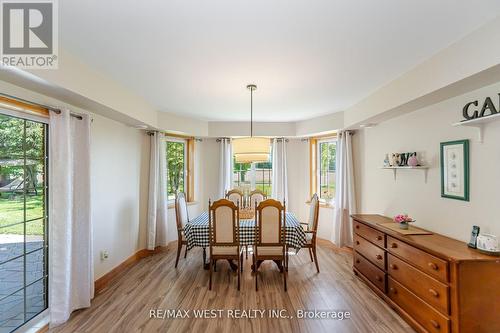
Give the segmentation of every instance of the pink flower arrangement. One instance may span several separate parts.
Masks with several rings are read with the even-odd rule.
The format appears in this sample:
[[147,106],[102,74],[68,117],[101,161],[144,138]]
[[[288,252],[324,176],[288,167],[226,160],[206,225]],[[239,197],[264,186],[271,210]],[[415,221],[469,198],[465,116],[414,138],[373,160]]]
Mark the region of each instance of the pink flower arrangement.
[[403,223],[414,222],[414,219],[408,216],[408,214],[399,214],[394,217],[394,222],[399,223]]

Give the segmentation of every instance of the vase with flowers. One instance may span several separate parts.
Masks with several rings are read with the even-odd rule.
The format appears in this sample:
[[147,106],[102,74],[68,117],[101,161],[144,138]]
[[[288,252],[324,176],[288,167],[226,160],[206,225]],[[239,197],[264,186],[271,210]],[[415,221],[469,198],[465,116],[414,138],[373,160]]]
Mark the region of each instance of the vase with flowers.
[[405,230],[409,229],[409,223],[415,222],[416,221],[412,218],[407,215],[409,214],[399,214],[394,217],[394,222],[398,223],[399,224],[399,228]]

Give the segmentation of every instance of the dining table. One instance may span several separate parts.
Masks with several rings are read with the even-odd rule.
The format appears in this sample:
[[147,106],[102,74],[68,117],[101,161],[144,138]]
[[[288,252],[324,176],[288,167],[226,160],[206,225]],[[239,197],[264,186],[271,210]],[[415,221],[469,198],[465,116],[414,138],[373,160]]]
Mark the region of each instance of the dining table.
[[[184,234],[187,241],[187,250],[197,247],[203,248],[203,261],[205,268],[209,267],[206,261],[206,250],[209,246],[209,213],[205,211],[201,214],[184,225]],[[307,241],[306,234],[304,229],[295,215],[291,212],[285,212],[286,238],[285,240],[286,244],[289,248],[294,248],[297,252]],[[240,246],[255,245],[255,218],[240,218],[239,224],[240,240]]]

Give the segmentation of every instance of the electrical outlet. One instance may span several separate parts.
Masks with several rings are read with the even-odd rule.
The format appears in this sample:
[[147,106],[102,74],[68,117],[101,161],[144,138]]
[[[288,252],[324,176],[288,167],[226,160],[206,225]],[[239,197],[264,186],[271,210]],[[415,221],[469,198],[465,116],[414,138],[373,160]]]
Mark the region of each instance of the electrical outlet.
[[103,250],[100,252],[101,258],[102,262],[103,261],[108,259],[109,255],[108,256],[108,252],[107,250]]

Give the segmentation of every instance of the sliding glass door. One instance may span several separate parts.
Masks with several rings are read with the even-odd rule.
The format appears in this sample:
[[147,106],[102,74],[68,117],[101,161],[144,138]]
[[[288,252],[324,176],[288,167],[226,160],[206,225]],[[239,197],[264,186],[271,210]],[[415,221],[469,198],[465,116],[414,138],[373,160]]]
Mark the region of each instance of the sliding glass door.
[[13,117],[0,110],[0,333],[13,331],[47,308],[48,241],[48,198],[47,141],[48,129],[47,124],[31,120]]

